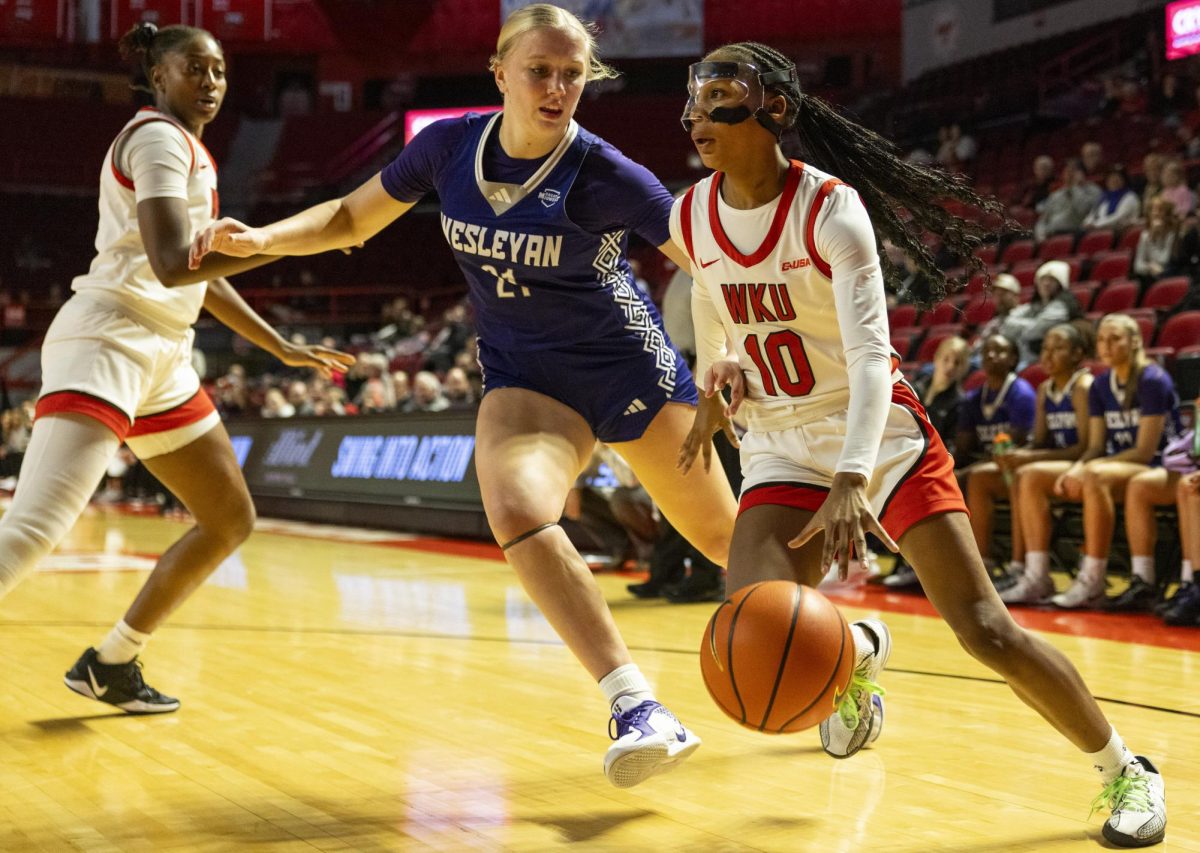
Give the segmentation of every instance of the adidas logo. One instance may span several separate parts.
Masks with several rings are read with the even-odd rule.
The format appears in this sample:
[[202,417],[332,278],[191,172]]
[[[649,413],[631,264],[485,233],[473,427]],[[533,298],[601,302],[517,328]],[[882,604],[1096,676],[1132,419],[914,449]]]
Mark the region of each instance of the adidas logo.
[[506,188],[503,187],[490,195],[489,198],[491,201],[506,202],[511,202],[511,198]]
[[630,415],[645,411],[647,408],[645,404],[639,399],[635,398],[624,412],[624,415]]

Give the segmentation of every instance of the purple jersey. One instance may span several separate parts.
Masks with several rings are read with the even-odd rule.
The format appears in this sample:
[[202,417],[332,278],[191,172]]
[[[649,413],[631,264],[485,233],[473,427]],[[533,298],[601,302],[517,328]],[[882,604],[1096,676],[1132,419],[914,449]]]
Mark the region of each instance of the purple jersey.
[[[665,354],[671,349],[655,307],[636,287],[625,253],[631,229],[655,246],[668,242],[672,196],[649,172],[594,135],[572,124],[570,142],[546,157],[531,160],[510,158],[497,141],[502,115],[470,115],[434,123],[420,133],[382,173],[383,186],[395,199],[412,202],[435,189],[441,202],[443,232],[467,280],[480,338],[491,346],[510,351],[534,351],[633,338]],[[512,201],[511,206],[497,213],[497,205]]]
[[1028,432],[1033,428],[1036,411],[1036,392],[1028,382],[1015,374],[1010,374],[1001,391],[993,391],[985,385],[968,392],[960,404],[959,430],[974,430],[982,449],[989,453],[996,435],[1000,433],[1011,433],[1015,428]]
[[1087,371],[1081,371],[1071,377],[1061,392],[1055,392],[1052,380],[1046,380],[1046,393],[1044,401],[1044,414],[1051,441],[1051,447],[1058,449],[1070,448],[1078,443],[1078,423],[1073,401],[1073,394],[1077,381]]
[[1141,373],[1133,401],[1127,409],[1124,403],[1125,390],[1117,385],[1115,374],[1110,369],[1095,379],[1089,393],[1089,416],[1104,418],[1106,430],[1105,439],[1105,454],[1110,456],[1136,446],[1138,427],[1141,416],[1164,416],[1164,426],[1156,455],[1150,465],[1160,465],[1162,449],[1180,433],[1179,399],[1172,380],[1165,370],[1156,363],[1149,363]]

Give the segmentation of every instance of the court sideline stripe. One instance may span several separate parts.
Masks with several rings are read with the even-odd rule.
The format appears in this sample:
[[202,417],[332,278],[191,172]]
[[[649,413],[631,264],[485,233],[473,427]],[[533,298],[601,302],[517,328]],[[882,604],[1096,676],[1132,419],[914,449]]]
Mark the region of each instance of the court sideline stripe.
[[[447,634],[428,632],[318,628],[310,629],[263,626],[207,625],[172,623],[172,629],[200,631],[223,631],[255,633],[384,637],[403,639],[430,639],[472,641],[516,645],[557,646],[565,648],[560,640],[495,636]],[[1007,686],[1006,681],[993,677],[888,667],[886,672],[927,677],[952,679]],[[54,628],[76,628],[109,627],[107,622],[26,621],[2,621],[0,629],[37,627]],[[1096,701],[1199,719],[1199,712],[1095,695]],[[629,645],[629,651],[692,656],[699,656],[699,650]]]

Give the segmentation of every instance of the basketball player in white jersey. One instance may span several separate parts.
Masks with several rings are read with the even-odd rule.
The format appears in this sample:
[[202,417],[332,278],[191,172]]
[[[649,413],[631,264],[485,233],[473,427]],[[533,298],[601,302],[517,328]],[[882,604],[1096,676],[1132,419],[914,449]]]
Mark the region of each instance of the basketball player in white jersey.
[[[984,570],[947,452],[890,351],[877,231],[913,255],[934,291],[945,283],[932,258],[895,210],[902,206],[916,223],[944,234],[950,251],[967,260],[980,227],[952,220],[934,201],[949,197],[989,207],[953,178],[899,161],[885,141],[800,92],[794,63],[770,47],[746,42],[723,47],[691,67],[684,122],[706,166],[716,171],[675,202],[671,233],[691,257],[695,280],[693,295],[699,376],[708,395],[729,386],[732,411],[741,405],[749,430],[742,440],[743,490],[728,563],[728,590],[777,577],[815,586],[835,559],[844,579],[851,552],[864,553],[866,530],[911,562],[928,596],[968,652],[1003,676],[1017,694],[1084,752],[1103,777],[1102,801],[1113,809],[1103,834],[1116,845],[1143,846],[1162,840],[1166,823],[1162,778],[1148,760],[1130,754],[1065,655],[1012,620]],[[846,758],[880,737],[883,721],[882,691],[876,684],[892,645],[886,625],[872,618],[852,625],[859,657],[852,683],[836,712],[820,726],[822,745],[832,756]],[[778,143],[784,129],[797,128],[804,154],[849,181],[850,187],[811,164],[787,160]],[[681,451],[681,464],[688,467],[709,438],[700,424]]]
[[171,712],[180,704],[144,683],[137,657],[156,628],[249,535],[256,515],[226,432],[191,363],[192,327],[202,306],[237,333],[291,365],[310,367],[325,375],[351,365],[351,356],[319,347],[293,346],[265,324],[221,276],[262,265],[270,258],[235,259],[215,256],[196,270],[187,269],[191,236],[215,219],[218,204],[216,165],[199,139],[205,125],[217,115],[227,87],[223,54],[217,42],[204,30],[142,24],[121,39],[122,54],[139,57],[157,106],[139,111],[114,140],[102,167],[96,256],[88,273],[75,279],[72,296],[53,320],[42,349],[43,384],[13,503],[0,521],[0,596],[6,594],[72,528],[123,441],[193,514],[196,525],[164,553],[128,612],[95,648],[89,648],[65,677],[68,688],[134,714]]

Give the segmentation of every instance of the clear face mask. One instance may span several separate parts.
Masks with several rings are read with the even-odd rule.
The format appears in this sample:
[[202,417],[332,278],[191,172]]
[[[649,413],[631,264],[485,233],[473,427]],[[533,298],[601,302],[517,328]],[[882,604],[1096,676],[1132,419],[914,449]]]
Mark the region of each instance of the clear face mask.
[[681,120],[685,130],[690,133],[693,122],[704,121],[728,124],[738,124],[752,117],[778,137],[786,128],[769,115],[764,108],[768,86],[779,83],[796,83],[798,79],[794,64],[783,70],[762,73],[751,63],[728,61],[703,61],[689,66],[688,98]]

